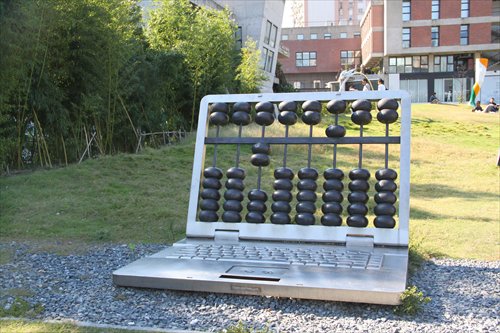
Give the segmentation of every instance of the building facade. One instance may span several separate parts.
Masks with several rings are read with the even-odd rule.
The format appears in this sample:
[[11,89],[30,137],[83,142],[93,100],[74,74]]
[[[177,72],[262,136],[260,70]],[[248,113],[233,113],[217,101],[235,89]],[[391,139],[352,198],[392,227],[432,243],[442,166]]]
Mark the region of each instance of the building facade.
[[285,15],[289,17],[284,27],[309,27],[328,26],[351,25],[358,26],[366,8],[368,0],[288,0],[285,9]]
[[[305,38],[314,33],[320,36],[314,29],[330,30],[343,28],[342,26],[305,28],[299,32],[292,29],[283,29],[283,44],[290,49],[290,58],[281,60],[287,79],[290,83],[299,82],[300,89],[314,87],[314,81],[324,81],[326,77],[325,73],[331,73],[330,77],[335,76],[340,67],[355,68],[359,62],[361,70],[375,72],[386,81],[386,86],[392,89],[403,89],[409,91],[414,102],[426,102],[432,92],[436,92],[439,99],[448,102],[462,102],[467,100],[474,80],[474,65],[477,58],[489,58],[489,71],[499,70],[500,56],[500,0],[372,0],[368,3],[355,36],[351,41],[350,35],[331,34],[332,40]],[[315,56],[315,61],[305,67],[299,58],[304,56],[304,51],[308,57]],[[484,102],[490,97],[484,96],[480,100]],[[498,78],[498,75],[487,75],[487,77]]]

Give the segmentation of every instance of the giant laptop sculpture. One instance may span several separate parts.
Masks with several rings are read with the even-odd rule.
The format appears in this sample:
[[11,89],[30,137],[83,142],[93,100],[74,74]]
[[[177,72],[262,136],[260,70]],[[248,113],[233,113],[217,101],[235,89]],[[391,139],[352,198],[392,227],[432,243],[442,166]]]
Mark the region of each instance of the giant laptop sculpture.
[[[408,260],[410,141],[411,105],[408,93],[401,91],[368,91],[227,95],[209,95],[201,101],[192,176],[187,223],[186,238],[151,256],[138,260],[113,272],[114,284],[125,286],[183,290],[385,304],[398,304],[406,285]],[[382,147],[363,161],[368,145]],[[355,150],[356,161],[345,161],[347,149]],[[382,129],[378,135],[366,136],[377,126]],[[292,166],[292,157],[298,157],[301,166]],[[307,133],[302,133],[305,126],[295,126],[298,121],[306,124]],[[292,156],[291,149],[300,149]]]

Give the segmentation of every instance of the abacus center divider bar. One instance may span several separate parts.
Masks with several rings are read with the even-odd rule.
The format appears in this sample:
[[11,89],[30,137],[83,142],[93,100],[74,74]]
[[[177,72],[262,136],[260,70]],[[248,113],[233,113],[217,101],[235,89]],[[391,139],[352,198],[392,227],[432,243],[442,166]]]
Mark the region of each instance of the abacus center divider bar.
[[317,137],[310,138],[308,137],[289,137],[285,138],[281,137],[269,137],[265,138],[257,137],[242,137],[244,138],[236,137],[205,137],[205,144],[253,144],[260,142],[270,144],[296,144],[300,145],[304,144],[308,145],[313,144],[400,144],[401,140],[400,136],[377,136],[375,137],[345,137],[339,138]]

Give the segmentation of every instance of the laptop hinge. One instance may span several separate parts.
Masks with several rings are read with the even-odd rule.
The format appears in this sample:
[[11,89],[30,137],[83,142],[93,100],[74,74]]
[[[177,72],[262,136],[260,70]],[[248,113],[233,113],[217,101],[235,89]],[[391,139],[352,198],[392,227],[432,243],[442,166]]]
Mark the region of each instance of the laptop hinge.
[[238,242],[239,240],[239,231],[235,230],[215,230],[214,240],[217,242]]
[[367,235],[347,235],[346,240],[346,247],[349,248],[360,248],[360,247],[368,249],[373,249],[374,245],[374,240],[373,236]]

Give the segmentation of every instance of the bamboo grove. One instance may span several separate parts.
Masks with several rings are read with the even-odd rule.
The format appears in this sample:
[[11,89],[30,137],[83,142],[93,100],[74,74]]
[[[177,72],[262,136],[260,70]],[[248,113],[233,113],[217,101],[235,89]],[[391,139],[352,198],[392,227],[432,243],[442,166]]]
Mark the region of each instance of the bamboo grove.
[[[236,25],[229,12],[192,6],[188,0],[163,0],[154,2],[153,8],[144,15],[136,0],[0,0],[0,165],[3,170],[10,168],[19,169],[31,165],[46,167],[77,162],[92,137],[99,154],[134,151],[140,131],[192,130],[196,122],[197,108],[201,98],[208,93],[246,92],[248,81],[246,73],[260,71],[258,62],[245,60],[235,46]],[[244,57],[254,57],[257,50],[253,44],[249,52],[244,52]],[[263,75],[254,75],[249,79],[262,81]]]

